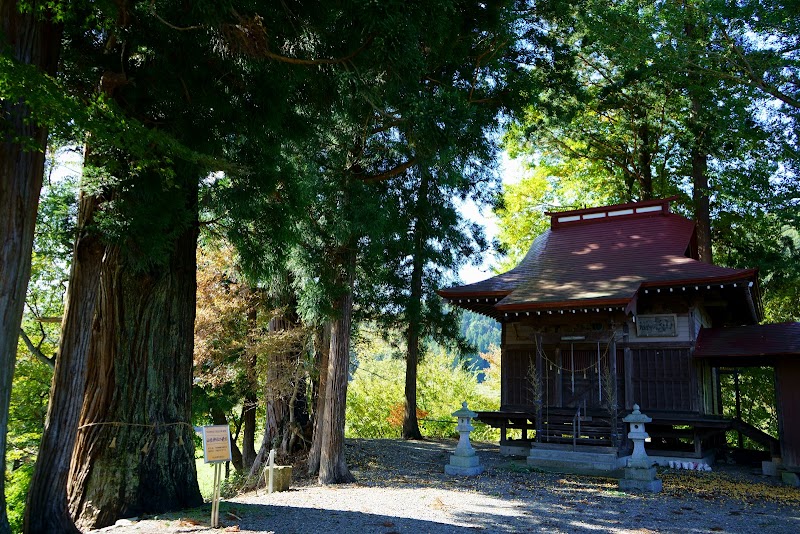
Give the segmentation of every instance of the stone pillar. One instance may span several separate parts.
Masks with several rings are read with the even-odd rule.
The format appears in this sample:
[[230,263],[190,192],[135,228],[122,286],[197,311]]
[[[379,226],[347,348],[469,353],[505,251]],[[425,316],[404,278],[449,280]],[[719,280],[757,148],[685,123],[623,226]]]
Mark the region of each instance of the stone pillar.
[[456,428],[460,435],[458,444],[453,454],[451,454],[450,463],[445,466],[445,473],[449,475],[476,475],[483,472],[483,466],[480,465],[478,457],[469,440],[469,434],[474,428],[471,424],[471,420],[478,414],[468,409],[466,401],[462,403],[462,408],[451,415],[458,417],[458,424]]
[[632,413],[624,418],[624,422],[629,424],[628,438],[632,440],[634,445],[633,453],[627,461],[627,465],[624,469],[624,478],[619,481],[619,486],[621,490],[660,492],[662,488],[662,481],[656,478],[656,470],[646,453],[644,446],[645,440],[650,437],[645,431],[645,423],[652,422],[651,418],[641,413],[638,404],[634,404]]

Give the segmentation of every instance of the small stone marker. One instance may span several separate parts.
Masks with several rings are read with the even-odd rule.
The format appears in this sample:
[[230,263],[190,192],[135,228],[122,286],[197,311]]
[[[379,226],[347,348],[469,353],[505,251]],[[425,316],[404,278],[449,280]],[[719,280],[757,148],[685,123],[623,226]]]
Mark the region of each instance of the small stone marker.
[[292,465],[286,466],[275,465],[275,459],[276,453],[275,449],[271,449],[268,457],[267,464],[263,472],[265,483],[268,493],[288,491],[290,487],[292,475]]
[[662,491],[662,481],[656,478],[656,469],[647,455],[644,446],[644,442],[649,436],[645,431],[644,423],[649,423],[653,419],[640,412],[639,404],[634,404],[632,413],[622,420],[629,424],[628,438],[633,441],[634,447],[631,457],[627,460],[627,465],[624,469],[624,478],[619,481],[619,489],[624,490],[658,492]]
[[469,440],[469,434],[474,429],[470,421],[478,414],[468,409],[466,401],[463,401],[461,409],[451,414],[458,418],[458,424],[456,428],[460,435],[458,444],[454,452],[450,457],[450,463],[445,466],[445,473],[449,475],[460,475],[465,476],[476,475],[482,473],[484,469],[479,463],[479,459]]

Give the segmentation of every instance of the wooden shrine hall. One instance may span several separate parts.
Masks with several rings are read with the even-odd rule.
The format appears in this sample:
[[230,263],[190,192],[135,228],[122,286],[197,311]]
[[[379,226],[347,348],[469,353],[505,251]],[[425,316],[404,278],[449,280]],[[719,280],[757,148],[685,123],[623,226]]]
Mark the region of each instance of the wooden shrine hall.
[[734,429],[767,446],[778,457],[779,441],[738,419],[722,417],[719,370],[725,358],[716,353],[705,358],[694,357],[698,338],[704,329],[757,325],[763,317],[756,269],[731,269],[698,261],[695,222],[670,211],[670,198],[642,202],[550,213],[551,227],[536,239],[517,268],[480,282],[438,291],[451,304],[494,318],[502,324],[501,353],[501,402],[498,412],[479,412],[478,419],[501,430],[501,454],[528,455],[529,464],[537,451],[549,451],[542,459],[573,452],[600,451],[611,459],[609,467],[631,451],[622,419],[637,403],[650,418],[648,453],[706,459],[725,442],[725,432]]

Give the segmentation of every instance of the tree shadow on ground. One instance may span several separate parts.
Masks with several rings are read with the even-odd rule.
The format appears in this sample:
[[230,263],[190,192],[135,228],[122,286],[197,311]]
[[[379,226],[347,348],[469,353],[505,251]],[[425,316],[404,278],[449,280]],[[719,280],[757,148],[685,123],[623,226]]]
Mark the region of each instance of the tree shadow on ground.
[[[244,532],[272,532],[280,534],[320,533],[324,532],[370,534],[420,533],[439,534],[461,533],[472,530],[488,533],[546,532],[551,533],[642,532],[706,533],[710,531],[740,532],[775,531],[769,528],[778,519],[764,515],[749,517],[736,527],[723,527],[692,509],[684,509],[669,517],[648,517],[645,509],[636,518],[638,527],[634,530],[620,526],[620,513],[612,508],[591,511],[580,505],[550,505],[532,502],[522,506],[509,503],[487,509],[459,509],[451,503],[441,503],[447,508],[448,523],[363,512],[334,510],[317,507],[297,507],[256,503],[222,502],[220,514],[220,528],[237,528]],[[206,531],[209,525],[210,505],[184,513],[181,517],[193,517],[197,524],[188,528],[168,531],[185,533]]]

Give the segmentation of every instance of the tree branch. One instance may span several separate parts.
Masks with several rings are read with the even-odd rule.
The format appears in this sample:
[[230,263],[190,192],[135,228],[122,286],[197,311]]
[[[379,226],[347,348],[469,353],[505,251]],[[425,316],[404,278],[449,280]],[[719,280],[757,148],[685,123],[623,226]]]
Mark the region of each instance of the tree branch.
[[155,5],[155,0],[151,0],[150,5],[150,11],[153,16],[160,22],[170,28],[179,31],[187,31],[203,29],[203,26],[197,26],[179,27],[172,24],[168,22],[164,19],[156,12]]
[[365,182],[372,183],[386,180],[399,175],[406,171],[408,169],[416,164],[416,158],[412,158],[412,159],[380,174],[364,176],[358,178]]
[[41,317],[37,317],[33,320],[38,323],[56,323],[60,324],[62,321],[62,317],[55,317],[43,316]]
[[55,357],[49,358],[45,355],[42,352],[39,348],[34,345],[23,329],[20,328],[20,335],[25,343],[30,353],[34,356],[39,360],[47,365],[53,370],[55,366]]

